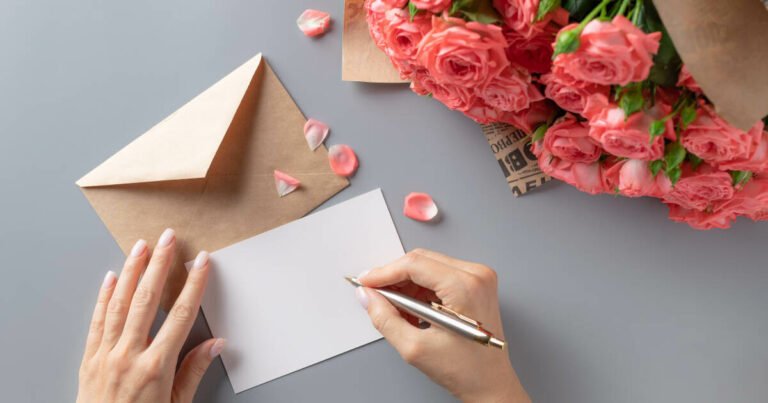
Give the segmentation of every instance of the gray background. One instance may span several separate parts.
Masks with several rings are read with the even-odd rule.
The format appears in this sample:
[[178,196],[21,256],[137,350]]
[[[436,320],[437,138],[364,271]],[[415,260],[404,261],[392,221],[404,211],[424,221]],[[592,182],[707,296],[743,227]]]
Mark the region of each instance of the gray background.
[[[362,166],[352,185],[325,205],[330,205],[382,186],[406,248],[432,248],[492,266],[500,272],[501,301],[512,360],[525,386],[537,402],[760,402],[768,396],[768,361],[765,347],[768,270],[764,262],[768,226],[741,221],[730,231],[697,232],[666,220],[666,209],[656,201],[585,195],[557,182],[517,200],[513,196],[476,125],[429,99],[416,96],[403,87],[340,82],[342,0],[205,1],[173,0],[100,1],[3,0],[0,5],[0,181],[3,190],[0,200],[0,399],[7,402],[54,402],[75,400],[80,356],[95,295],[106,270],[121,266],[122,254],[73,181],[254,54],[262,52],[305,114],[328,122],[333,128],[329,143],[348,143],[358,151]],[[404,364],[389,345],[381,341],[235,396],[218,360],[204,378],[197,402],[391,402],[450,401],[450,397],[418,372]],[[430,191],[446,216],[439,225],[423,225],[400,215],[402,196],[412,191]],[[330,11],[336,24],[327,36],[314,40],[301,36],[294,19],[307,7]],[[208,337],[205,325],[199,320],[190,341],[196,343]]]

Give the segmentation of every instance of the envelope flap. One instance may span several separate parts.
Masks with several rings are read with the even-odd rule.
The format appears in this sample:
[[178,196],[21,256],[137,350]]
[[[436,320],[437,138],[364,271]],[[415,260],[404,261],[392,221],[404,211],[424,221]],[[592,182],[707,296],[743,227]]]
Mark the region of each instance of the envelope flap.
[[186,179],[202,178],[206,176],[210,166],[254,76],[262,61],[262,56],[259,54],[235,70],[129,144],[79,180],[77,184],[82,187],[89,187]]

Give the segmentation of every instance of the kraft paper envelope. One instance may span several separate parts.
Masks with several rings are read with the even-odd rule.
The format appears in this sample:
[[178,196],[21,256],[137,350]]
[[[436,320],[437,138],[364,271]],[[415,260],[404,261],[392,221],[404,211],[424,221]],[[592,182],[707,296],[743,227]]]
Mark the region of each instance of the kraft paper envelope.
[[[347,186],[348,182],[331,172],[327,159],[327,151],[323,146],[312,152],[302,135],[305,118],[260,53],[225,77],[108,159],[77,182],[84,194],[126,255],[138,239],[145,238],[152,246],[165,227],[176,229],[180,253],[163,297],[163,307],[167,309],[178,294],[187,274],[181,262],[189,261],[201,250],[214,251],[301,217]],[[299,190],[282,198],[277,196],[273,176],[275,168],[301,179],[302,185]]]
[[402,83],[407,82],[401,79],[398,72],[391,63],[385,53],[378,48],[370,36],[364,6],[365,0],[345,0],[344,25],[342,43],[342,81],[352,81],[382,83]]

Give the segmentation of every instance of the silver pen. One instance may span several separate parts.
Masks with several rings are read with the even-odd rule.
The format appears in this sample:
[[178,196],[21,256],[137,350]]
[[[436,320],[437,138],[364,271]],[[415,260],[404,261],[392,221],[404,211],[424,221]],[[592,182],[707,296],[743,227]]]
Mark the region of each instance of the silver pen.
[[[374,288],[367,288],[370,290],[378,293],[383,296],[396,307],[405,311],[420,319],[448,330],[457,333],[462,336],[486,346],[492,346],[504,350],[506,342],[495,337],[488,331],[482,328],[481,324],[474,320],[435,302],[428,304],[394,291]],[[348,276],[344,278],[355,287],[363,287],[356,277]]]

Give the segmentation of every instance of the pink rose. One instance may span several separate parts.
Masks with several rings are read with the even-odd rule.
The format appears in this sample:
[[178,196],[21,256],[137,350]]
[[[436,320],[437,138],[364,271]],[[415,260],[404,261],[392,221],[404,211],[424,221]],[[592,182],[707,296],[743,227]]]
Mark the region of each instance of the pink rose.
[[739,190],[731,199],[717,203],[712,210],[716,213],[726,215],[730,214],[734,216],[743,215],[748,217],[756,221],[760,221],[768,219],[768,179],[762,179],[759,178],[751,180],[744,185],[743,189]]
[[546,97],[551,99],[563,109],[570,112],[580,114],[585,110],[587,99],[593,94],[601,94],[607,99],[610,94],[610,87],[608,86],[594,84],[579,80],[568,74],[563,68],[555,67],[550,74],[546,74],[541,77],[541,82],[546,85],[545,92]]
[[[554,66],[562,67],[576,79],[603,85],[626,85],[632,82],[638,82],[646,79],[653,64],[653,56],[658,50],[661,33],[657,32],[646,34],[623,16],[617,16],[610,22],[604,22],[596,19],[588,23],[582,32],[580,38],[580,47],[576,52],[559,54],[553,62]],[[572,29],[577,25],[573,24],[563,28],[560,32]]]
[[411,2],[416,8],[420,10],[424,10],[433,13],[439,13],[445,10],[451,6],[451,0],[411,0]]
[[768,131],[763,131],[760,141],[757,148],[749,159],[735,160],[719,164],[719,168],[725,170],[749,171],[756,173],[764,173],[768,172]]
[[506,113],[488,104],[482,98],[474,98],[473,102],[466,108],[461,110],[466,116],[481,124],[485,124],[495,122],[499,122]]
[[668,203],[675,204],[687,209],[703,211],[712,207],[713,203],[728,200],[732,198],[734,194],[734,189],[732,185],[732,177],[726,172],[720,171],[706,164],[702,164],[696,171],[692,171],[687,163],[683,168],[683,174],[681,178],[670,192],[665,196],[664,201]]
[[542,123],[548,121],[555,111],[555,107],[547,100],[541,100],[531,104],[530,108],[517,112],[506,112],[496,121],[498,121],[510,124],[514,126],[528,134],[531,134],[536,127]]
[[542,146],[554,156],[568,162],[589,164],[595,162],[600,158],[602,151],[598,143],[589,137],[589,129],[586,122],[578,122],[573,115],[567,114],[562,118],[555,122],[547,131],[543,140]]
[[[669,107],[662,103],[657,102],[654,107],[646,111],[641,111],[626,117],[624,112],[620,107],[609,103],[606,97],[600,94],[596,94],[589,97],[587,104],[583,113],[590,121],[590,136],[599,142],[608,153],[621,157],[650,161],[662,158],[664,153],[664,136],[659,136],[650,141],[649,127],[654,120],[660,118],[668,113]],[[666,136],[674,136],[674,129],[671,119],[666,121]]]
[[507,57],[511,62],[519,65],[529,70],[530,72],[543,74],[549,72],[551,67],[553,50],[551,44],[555,38],[557,30],[551,24],[541,32],[531,37],[526,37],[514,30],[505,27],[503,31],[508,44],[506,51]]
[[533,151],[537,158],[540,169],[546,174],[554,178],[567,183],[586,193],[595,194],[603,193],[604,191],[602,172],[599,162],[588,163],[576,163],[563,160],[553,155],[544,147],[542,142],[536,142],[533,147]]
[[698,84],[690,73],[685,65],[683,65],[679,74],[677,85],[679,87],[684,87],[692,91],[700,94],[702,91]]
[[374,3],[379,3],[384,6],[390,8],[402,8],[406,6],[408,2],[408,0],[375,0]]
[[724,229],[728,229],[735,217],[731,214],[727,212],[713,213],[699,211],[685,208],[675,204],[668,204],[669,210],[669,219],[676,222],[683,222],[689,224],[692,228],[700,230],[707,230],[715,228]]
[[506,41],[499,26],[466,21],[458,18],[444,17],[433,17],[432,30],[424,36],[419,47],[417,59],[440,84],[452,84],[468,88],[483,87],[510,65],[505,54]]
[[368,25],[370,35],[374,42],[380,49],[385,50],[385,45],[384,36],[382,30],[382,22],[385,17],[385,12],[392,8],[380,2],[383,0],[367,0],[364,4],[366,13],[366,21]]
[[467,88],[450,84],[439,84],[428,71],[421,69],[416,71],[413,75],[411,86],[412,90],[418,94],[423,95],[427,95],[431,94],[434,98],[446,105],[450,109],[462,111],[468,110],[474,103],[476,98],[473,92]]
[[711,164],[717,166],[727,163],[738,161],[742,162],[751,160],[760,143],[763,130],[763,125],[762,121],[757,122],[749,131],[745,132],[730,125],[717,114],[709,105],[703,104],[697,111],[697,117],[682,133],[681,142],[687,150]]
[[660,198],[671,190],[672,185],[669,179],[662,173],[657,174],[655,178],[650,169],[648,161],[632,159],[618,161],[604,171],[604,178],[607,192],[613,192],[618,191],[621,195],[629,197],[639,197],[648,196]]
[[391,9],[386,12],[381,24],[381,32],[384,43],[384,50],[404,77],[409,77],[418,66],[416,60],[416,56],[419,44],[424,35],[431,29],[431,19],[422,14],[415,17],[412,22],[408,12],[403,9]]
[[484,100],[486,104],[501,111],[510,112],[517,112],[529,108],[531,103],[544,99],[543,95],[539,91],[532,83],[530,74],[526,70],[514,66],[510,66],[489,82],[487,86],[483,87],[479,87],[475,89],[477,95]]
[[554,11],[549,13],[540,21],[533,23],[539,8],[540,0],[493,0],[493,4],[497,11],[501,14],[505,24],[517,32],[524,37],[529,38],[545,30],[549,23],[553,21],[561,25],[567,24],[568,14],[564,9],[559,8]]

